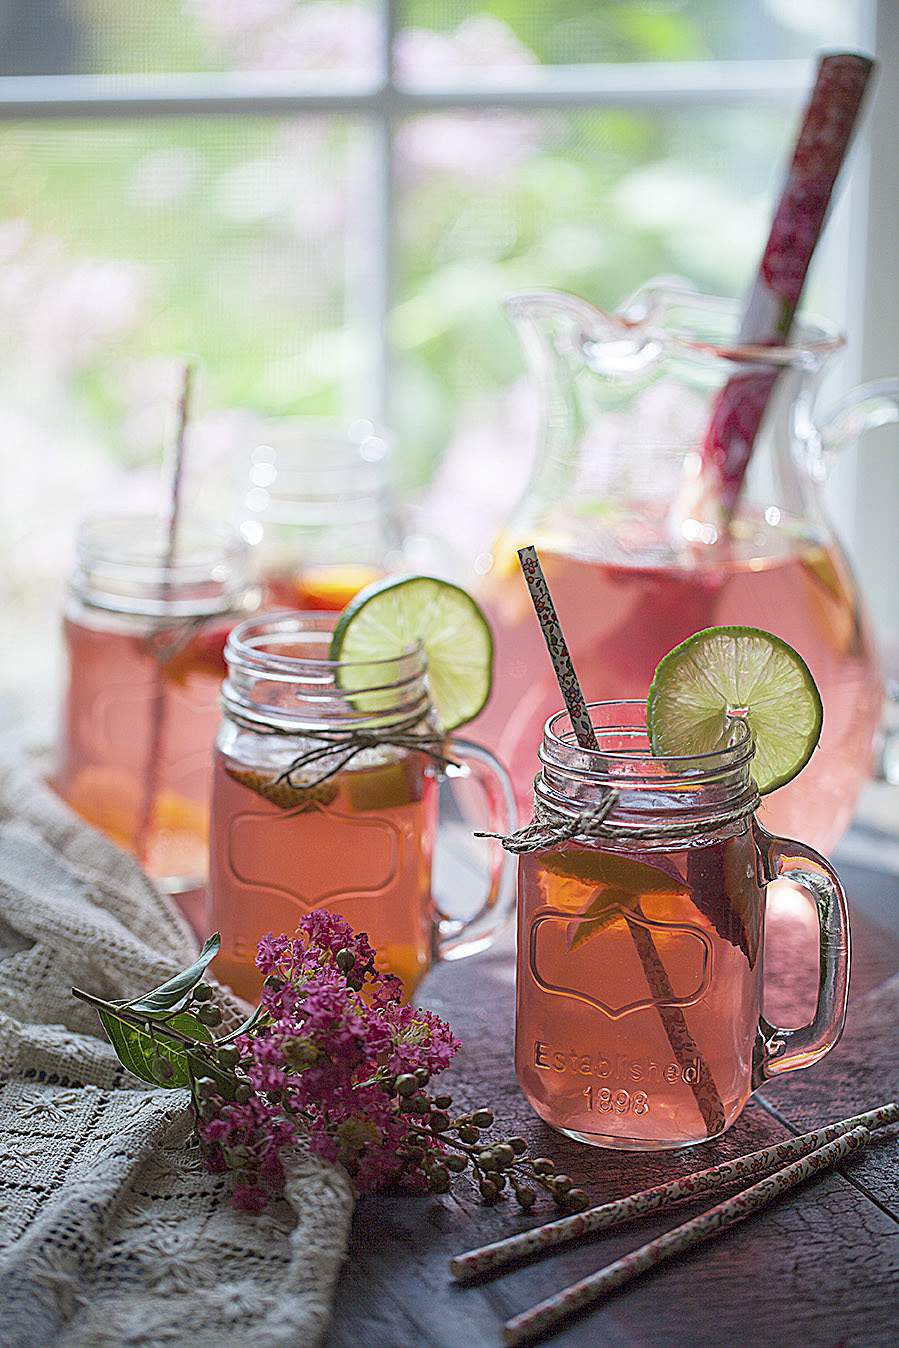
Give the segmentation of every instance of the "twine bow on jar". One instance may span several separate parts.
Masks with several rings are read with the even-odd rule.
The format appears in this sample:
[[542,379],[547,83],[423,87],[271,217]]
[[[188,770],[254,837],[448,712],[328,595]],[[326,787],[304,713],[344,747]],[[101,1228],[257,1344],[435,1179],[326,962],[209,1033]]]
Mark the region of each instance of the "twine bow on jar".
[[[596,841],[604,839],[636,842],[683,835],[685,825],[680,819],[669,823],[656,820],[646,828],[632,827],[608,821],[620,795],[612,788],[605,790],[601,801],[571,815],[554,810],[543,801],[536,801],[533,821],[511,835],[477,832],[473,836],[498,839],[505,850],[516,855],[551,849],[561,844],[575,840]],[[715,828],[723,827],[754,812],[760,802],[757,794],[749,800],[741,799],[735,806],[716,815]]]
[[[367,750],[387,747],[423,753],[441,769],[452,768],[461,769],[459,762],[443,752],[447,737],[436,731],[416,732],[414,728],[422,723],[421,712],[389,725],[377,727],[321,727],[297,729],[279,727],[254,721],[231,709],[228,716],[242,728],[255,733],[313,741],[313,746],[300,753],[275,779],[275,785],[286,782],[290,786],[315,787],[339,774],[359,754]],[[305,776],[306,769],[335,755],[337,760],[318,776]],[[293,775],[303,773],[302,781],[294,782]]]

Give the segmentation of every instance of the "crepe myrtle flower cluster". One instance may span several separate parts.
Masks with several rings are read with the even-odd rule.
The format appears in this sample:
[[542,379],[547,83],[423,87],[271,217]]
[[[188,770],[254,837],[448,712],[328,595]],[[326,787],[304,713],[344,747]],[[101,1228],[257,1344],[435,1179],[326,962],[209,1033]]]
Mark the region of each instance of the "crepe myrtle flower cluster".
[[[450,1094],[430,1091],[432,1079],[449,1065],[460,1043],[438,1015],[403,1003],[401,981],[376,969],[374,952],[365,934],[355,934],[343,917],[317,909],[303,918],[294,937],[268,935],[259,944],[256,962],[265,979],[259,1014],[247,1031],[215,1050],[215,1070],[192,1081],[197,1141],[207,1168],[216,1173],[232,1172],[234,1205],[258,1212],[284,1189],[283,1150],[304,1135],[312,1153],[344,1167],[360,1195],[394,1185],[420,1192],[446,1193],[454,1175],[467,1172],[484,1200],[493,1203],[506,1191],[527,1211],[542,1189],[566,1212],[585,1207],[587,1196],[545,1158],[531,1158],[522,1137],[487,1138],[495,1118],[484,1108],[456,1114]],[[210,984],[198,983],[191,994],[195,1013],[208,1027],[220,1021]]]

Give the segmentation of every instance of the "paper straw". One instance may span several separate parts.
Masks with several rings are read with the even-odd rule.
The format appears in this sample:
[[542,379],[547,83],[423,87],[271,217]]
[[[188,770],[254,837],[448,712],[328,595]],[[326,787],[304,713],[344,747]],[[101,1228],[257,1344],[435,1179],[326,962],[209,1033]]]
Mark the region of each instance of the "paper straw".
[[506,1322],[503,1333],[506,1345],[517,1345],[543,1334],[572,1315],[595,1303],[625,1283],[663,1262],[718,1235],[755,1214],[785,1193],[864,1147],[872,1137],[868,1128],[858,1127],[771,1175],[744,1191],[646,1244]]
[[180,392],[178,402],[176,431],[173,448],[168,505],[166,565],[168,569],[173,565],[177,549],[177,538],[182,496],[182,488],[185,457],[186,436],[189,420],[194,369],[190,362],[185,362],[182,368]]
[[[736,346],[781,345],[788,340],[814,250],[820,237],[838,174],[847,154],[874,62],[856,53],[837,53],[822,56],[763,254],[745,308]],[[735,507],[752,453],[754,442],[777,378],[777,370],[760,369],[730,378],[716,399],[702,449],[703,476],[710,479],[727,517]]]
[[527,546],[518,550],[520,565],[531,596],[538,620],[568,713],[575,736],[580,747],[595,750],[599,747],[588,709],[535,547]]
[[450,1271],[457,1280],[465,1281],[505,1267],[527,1257],[656,1212],[663,1212],[680,1203],[756,1176],[800,1158],[858,1127],[866,1127],[871,1130],[899,1122],[899,1104],[893,1102],[749,1154],[529,1230],[460,1255],[450,1261]]
[[[684,1071],[695,1061],[697,1079],[689,1083],[708,1135],[714,1136],[723,1131],[726,1121],[721,1098],[709,1068],[694,1041],[683,1013],[679,1007],[669,1005],[675,998],[668,975],[649,929],[637,923],[627,923],[628,927],[662,1024],[678,1064]],[[520,565],[532,599],[537,617],[578,744],[584,749],[597,750],[599,746],[589,712],[535,547],[528,545],[518,550]],[[639,904],[634,911],[639,914]]]
[[[164,563],[163,599],[169,598],[170,574],[176,558],[181,504],[187,428],[188,428],[194,367],[189,361],[182,366],[177,413],[176,431],[173,444],[169,484],[166,544]],[[166,714],[166,687],[164,670],[160,661],[156,676],[140,815],[135,836],[135,853],[142,865],[147,863],[157,794],[159,786]]]

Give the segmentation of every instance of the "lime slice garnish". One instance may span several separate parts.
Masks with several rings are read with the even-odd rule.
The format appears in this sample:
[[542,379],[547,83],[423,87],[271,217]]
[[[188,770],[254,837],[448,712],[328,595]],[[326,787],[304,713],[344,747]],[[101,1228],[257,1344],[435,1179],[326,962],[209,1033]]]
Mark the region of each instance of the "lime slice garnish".
[[660,756],[688,756],[722,749],[732,742],[734,716],[747,721],[755,746],[752,774],[760,794],[766,795],[792,780],[806,765],[819,740],[823,718],[822,700],[810,671],[801,656],[784,641],[766,631],[750,627],[730,626],[710,628],[696,633],[666,655],[656,669],[647,700],[647,724],[652,752]]
[[[427,658],[430,695],[440,729],[448,732],[475,718],[489,699],[492,678],[493,638],[486,617],[467,591],[449,582],[426,576],[401,576],[378,582],[362,590],[342,612],[332,636],[330,659],[361,664],[346,664],[337,672],[341,687],[348,691],[371,687],[372,666],[363,662],[395,658],[420,641]],[[383,705],[383,693],[355,699],[362,710],[379,710]]]

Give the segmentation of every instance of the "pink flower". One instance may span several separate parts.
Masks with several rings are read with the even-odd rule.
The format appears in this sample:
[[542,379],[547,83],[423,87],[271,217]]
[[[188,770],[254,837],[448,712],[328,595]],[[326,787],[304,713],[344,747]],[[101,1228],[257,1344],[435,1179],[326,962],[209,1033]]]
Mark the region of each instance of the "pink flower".
[[[414,1122],[396,1091],[396,1075],[423,1070],[429,1077],[444,1069],[460,1045],[447,1024],[434,1013],[403,1003],[400,980],[376,970],[374,952],[365,933],[355,933],[343,917],[321,908],[303,916],[294,936],[268,934],[259,944],[256,963],[267,979],[262,1000],[265,1013],[252,1031],[235,1042],[245,1062],[241,1075],[242,1093],[251,1088],[248,1100],[226,1100],[214,1095],[200,1100],[197,1128],[207,1166],[217,1174],[229,1169],[235,1175],[234,1204],[255,1212],[284,1187],[282,1152],[304,1131],[312,1154],[346,1167],[360,1193],[397,1183],[423,1188],[424,1174],[406,1155]],[[437,1136],[423,1143],[417,1133],[415,1145],[439,1154],[443,1148]]]
[[258,1187],[244,1184],[235,1186],[232,1197],[233,1204],[238,1209],[254,1213],[258,1213],[264,1210],[270,1200],[271,1194]]

